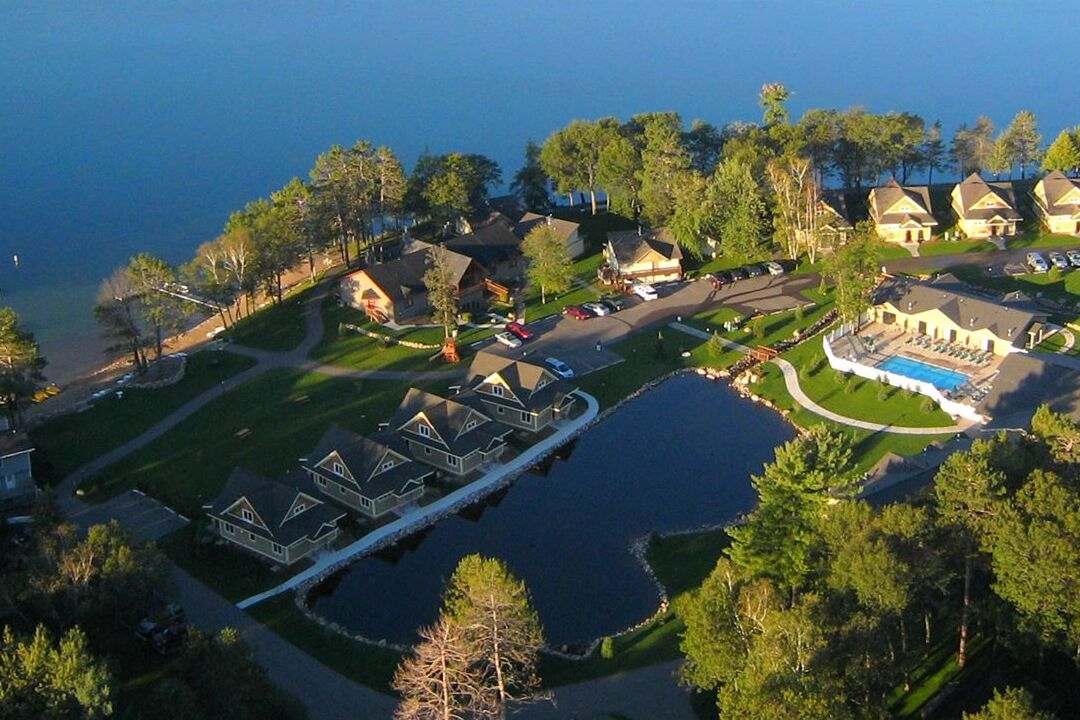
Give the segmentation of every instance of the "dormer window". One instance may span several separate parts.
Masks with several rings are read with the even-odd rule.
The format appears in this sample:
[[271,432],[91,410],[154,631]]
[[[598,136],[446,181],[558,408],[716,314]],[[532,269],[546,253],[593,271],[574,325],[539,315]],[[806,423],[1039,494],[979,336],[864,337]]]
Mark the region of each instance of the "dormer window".
[[254,517],[253,513],[249,510],[243,509],[241,513],[243,520],[250,523],[254,521]]
[[418,423],[417,427],[417,431],[420,436],[425,437],[431,437],[431,430],[426,424],[422,423]]
[[307,507],[305,503],[300,502],[296,504],[292,513],[293,516],[297,515],[304,511]]
[[345,467],[342,463],[338,462],[334,462],[332,466],[334,473],[340,476],[344,476],[346,471]]
[[492,384],[490,389],[492,394],[498,397],[503,397],[505,393],[504,388],[500,385]]
[[465,429],[467,431],[471,430],[476,427],[477,423],[475,420],[471,420],[466,424]]
[[385,462],[380,466],[380,471],[385,471],[390,469],[394,467],[394,460],[389,460]]

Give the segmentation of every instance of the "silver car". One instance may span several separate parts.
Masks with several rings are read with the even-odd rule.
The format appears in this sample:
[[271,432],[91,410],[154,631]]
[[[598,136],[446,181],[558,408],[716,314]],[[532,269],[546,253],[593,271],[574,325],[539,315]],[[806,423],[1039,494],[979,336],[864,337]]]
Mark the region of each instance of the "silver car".
[[1044,273],[1049,271],[1049,266],[1044,258],[1038,252],[1029,252],[1026,256],[1026,264],[1031,271],[1035,273]]
[[1070,262],[1062,253],[1058,252],[1049,252],[1049,258],[1054,267],[1060,270],[1066,270],[1070,269]]
[[1071,264],[1075,267],[1080,267],[1080,250],[1069,250],[1066,254]]

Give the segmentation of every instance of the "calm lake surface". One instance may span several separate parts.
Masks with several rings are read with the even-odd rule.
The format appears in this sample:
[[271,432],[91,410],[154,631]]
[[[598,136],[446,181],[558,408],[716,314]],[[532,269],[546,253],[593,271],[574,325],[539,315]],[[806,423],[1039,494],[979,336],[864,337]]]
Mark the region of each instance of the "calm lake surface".
[[1047,137],[1079,121],[1076,84],[1047,68],[1073,68],[1080,57],[1080,25],[1022,2],[995,2],[972,8],[961,2],[854,3],[838,2],[581,3],[371,2],[351,4],[114,2],[92,3],[40,1],[3,4],[0,25],[0,303],[13,305],[29,322],[44,345],[53,378],[63,379],[102,360],[91,308],[99,281],[139,250],[151,251],[175,262],[187,260],[197,245],[217,234],[230,211],[308,171],[316,154],[334,143],[352,144],[360,136],[394,148],[409,169],[423,150],[483,152],[500,162],[508,180],[519,165],[526,139],[541,140],[570,119],[670,109],[715,123],[760,119],[755,97],[763,82],[782,81],[793,90],[791,110],[796,117],[809,107],[864,105],[873,111],[908,110],[942,121],[949,132],[983,112],[1001,126],[1021,107],[1034,110]]
[[528,584],[550,643],[587,641],[634,624],[655,611],[657,600],[654,587],[628,549],[629,542],[651,531],[667,531],[730,521],[751,508],[755,497],[748,478],[772,458],[773,447],[795,436],[792,427],[775,414],[740,397],[726,386],[693,375],[679,375],[624,406],[580,437],[567,460],[556,460],[545,475],[522,475],[499,500],[438,522],[430,531],[395,551],[360,560],[311,597],[316,613],[370,637],[412,643],[417,628],[434,620],[444,582],[464,554],[479,553],[501,558]]

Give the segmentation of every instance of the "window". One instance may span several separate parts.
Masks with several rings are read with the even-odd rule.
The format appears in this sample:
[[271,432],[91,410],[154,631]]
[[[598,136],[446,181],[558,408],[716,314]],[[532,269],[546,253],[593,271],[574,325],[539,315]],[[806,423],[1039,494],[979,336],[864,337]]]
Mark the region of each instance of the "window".
[[504,396],[504,389],[501,385],[493,384],[491,386],[491,391],[493,395],[500,397]]
[[222,522],[222,526],[225,532],[230,535],[234,535],[235,531],[232,525],[228,523]]
[[244,521],[249,522],[254,522],[254,517],[253,513],[249,510],[243,509],[241,514]]
[[257,536],[252,532],[249,531],[248,534],[250,541],[254,542],[257,540]]
[[16,488],[17,475],[12,474],[4,476],[4,487],[8,490],[12,490]]
[[292,514],[297,515],[304,511],[307,507],[305,503],[299,502],[295,507]]
[[273,552],[278,555],[283,555],[283,547],[277,543],[273,543],[272,548]]
[[498,414],[504,414],[505,412],[505,408],[501,406],[500,405],[497,409]]
[[452,467],[458,467],[458,458],[449,454],[447,457],[447,464]]
[[417,423],[417,431],[420,436],[425,437],[430,437],[431,433],[430,428],[426,424],[422,423]]
[[333,472],[340,476],[345,476],[345,468],[343,464],[338,462],[333,462]]
[[477,423],[475,420],[470,420],[466,425],[465,430],[468,431],[476,427]]
[[327,483],[326,479],[325,478],[321,476],[317,476],[316,479],[317,484],[323,487],[325,487]]
[[526,411],[521,411],[520,416],[522,422],[532,423],[532,417],[530,413]]
[[394,467],[394,460],[389,460],[381,464],[380,471],[385,471]]
[[431,455],[432,451],[431,448],[425,447],[425,454],[427,455]]

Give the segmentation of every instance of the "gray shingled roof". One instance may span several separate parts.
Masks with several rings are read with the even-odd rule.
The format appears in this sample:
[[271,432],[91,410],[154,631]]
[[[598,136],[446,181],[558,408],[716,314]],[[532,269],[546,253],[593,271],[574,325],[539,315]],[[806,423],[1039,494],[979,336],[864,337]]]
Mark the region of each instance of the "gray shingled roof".
[[[356,272],[363,272],[390,297],[396,302],[403,300],[406,295],[426,293],[423,277],[428,268],[427,261],[428,251],[418,251],[406,254],[392,261],[373,265]],[[459,285],[473,262],[468,256],[449,250],[450,265],[455,283]]]
[[1013,344],[1026,339],[1024,332],[1033,321],[1046,317],[1037,314],[989,300],[967,292],[961,292],[955,279],[939,284],[916,281],[905,278],[889,278],[875,291],[874,304],[889,302],[900,311],[909,314],[916,314],[936,309],[940,311],[959,327],[970,330],[988,329],[996,336]]
[[1046,209],[1049,214],[1054,215],[1080,213],[1080,205],[1060,205],[1059,200],[1073,188],[1080,188],[1080,179],[1069,178],[1059,171],[1053,171],[1040,180],[1038,184],[1042,186],[1046,199]]
[[[504,437],[511,432],[512,428],[492,420],[487,414],[478,408],[454,399],[448,399],[414,388],[410,388],[390,422],[390,428],[405,438],[438,449],[449,450],[452,454],[463,457],[476,450],[488,451],[501,444]],[[442,440],[434,437],[427,437],[402,429],[421,411]],[[470,419],[478,422],[471,428],[466,427]]]
[[636,230],[615,231],[607,233],[607,238],[615,254],[616,261],[621,265],[630,265],[647,260],[650,255],[657,254],[663,258],[669,260],[676,259],[681,260],[683,256],[670,231],[666,227],[656,231],[640,228]]
[[[213,503],[207,514],[221,518],[245,531],[251,532],[285,546],[305,537],[314,540],[329,532],[346,513],[318,499],[318,493],[307,474],[298,468],[279,480],[272,480],[242,468],[235,468],[218,497]],[[241,499],[246,499],[267,528],[224,512]],[[305,500],[308,508],[291,517],[285,518],[301,492],[310,498]]]
[[[987,183],[977,173],[973,173],[957,185],[961,204],[958,210],[961,217],[967,219],[979,219],[988,220],[997,215],[1008,221],[1017,221],[1022,218],[1016,208],[1016,196],[1011,182],[997,182]],[[972,205],[984,198],[988,193],[992,193],[1007,206],[1003,208],[989,208],[971,209]]]
[[845,196],[842,191],[828,190],[822,192],[819,198],[819,213],[828,213],[824,223],[838,230],[847,230],[852,229]]
[[35,449],[27,434],[23,432],[15,431],[0,431],[0,458],[31,451]]
[[496,264],[515,260],[520,254],[520,239],[514,232],[511,222],[500,213],[495,212],[482,223],[476,226],[473,232],[455,237],[447,241],[446,247],[452,251],[469,257],[481,264],[489,267]]
[[534,228],[545,224],[550,225],[565,242],[579,227],[578,223],[530,212],[526,212],[520,219],[514,227],[515,234],[522,239]]
[[[373,500],[391,492],[401,496],[422,483],[424,479],[432,474],[433,470],[409,459],[404,450],[393,446],[393,441],[389,435],[379,435],[374,438],[368,438],[336,425],[331,425],[307,460],[302,466],[324,475],[341,484],[350,486],[362,495]],[[336,452],[352,476],[352,480],[321,469],[317,465]],[[399,461],[393,468],[376,473],[377,468],[390,449],[407,460]]]
[[[937,226],[937,221],[932,214],[929,192],[927,186],[901,186],[892,178],[886,185],[874,188],[870,191],[870,198],[869,203],[872,217],[877,224],[898,225],[912,220],[923,226]],[[888,208],[903,197],[911,199],[920,209],[916,212],[887,212]]]
[[486,393],[475,393],[486,401],[512,408],[534,411],[553,406],[561,406],[568,397],[572,401],[573,386],[555,376],[544,367],[519,360],[481,351],[476,354],[467,374],[466,384],[473,392],[489,375],[498,374],[506,384],[514,397],[498,396]]

